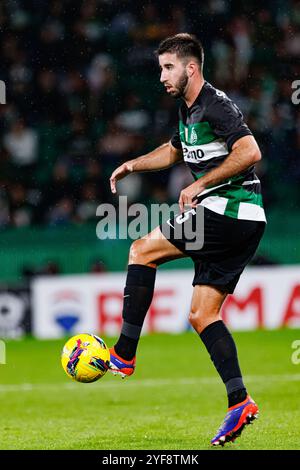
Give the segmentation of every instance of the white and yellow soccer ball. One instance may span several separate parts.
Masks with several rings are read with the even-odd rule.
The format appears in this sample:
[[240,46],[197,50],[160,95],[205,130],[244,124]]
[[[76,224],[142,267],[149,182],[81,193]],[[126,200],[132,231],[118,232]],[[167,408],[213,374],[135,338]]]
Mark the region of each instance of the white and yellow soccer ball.
[[62,366],[67,375],[74,380],[86,383],[94,382],[104,376],[109,367],[110,361],[110,353],[104,341],[96,335],[90,334],[79,334],[69,339],[64,346],[62,351],[61,360]]

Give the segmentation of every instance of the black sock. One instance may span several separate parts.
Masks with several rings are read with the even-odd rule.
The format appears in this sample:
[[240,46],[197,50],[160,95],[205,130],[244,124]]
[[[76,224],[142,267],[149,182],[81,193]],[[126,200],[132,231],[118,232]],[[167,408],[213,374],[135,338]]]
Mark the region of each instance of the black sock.
[[242,388],[238,390],[228,394],[228,407],[231,407],[245,400],[247,396],[247,393],[246,388]]
[[229,331],[221,319],[209,325],[200,333],[200,337],[205,345],[215,366],[227,389],[228,401],[228,406],[230,407],[246,399],[247,392],[243,382],[238,360],[236,347],[233,339]]
[[148,266],[136,264],[128,265],[128,270],[125,289],[124,290],[123,319],[123,323],[120,337],[114,348],[117,354],[125,360],[130,360],[135,356],[137,347],[145,317],[151,303],[153,295],[156,273],[156,269]]

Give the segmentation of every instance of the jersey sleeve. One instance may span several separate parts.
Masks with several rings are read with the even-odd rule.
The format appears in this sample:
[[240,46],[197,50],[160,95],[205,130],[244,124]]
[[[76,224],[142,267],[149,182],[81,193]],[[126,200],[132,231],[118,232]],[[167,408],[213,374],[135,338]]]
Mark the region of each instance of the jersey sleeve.
[[238,139],[247,135],[252,135],[252,133],[248,127],[244,122],[242,113],[236,105],[228,98],[222,95],[218,96],[215,96],[213,101],[211,102],[206,111],[207,115],[207,119],[215,134],[219,137],[223,138],[225,141],[230,152],[233,145]]
[[171,139],[171,143],[174,148],[182,150],[181,149],[182,147],[180,137],[178,127],[176,131],[173,135]]

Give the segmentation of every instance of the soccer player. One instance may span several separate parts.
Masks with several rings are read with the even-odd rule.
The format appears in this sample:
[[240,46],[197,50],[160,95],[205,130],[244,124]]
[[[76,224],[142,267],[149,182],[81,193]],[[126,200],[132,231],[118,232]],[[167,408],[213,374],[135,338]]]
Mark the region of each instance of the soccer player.
[[[223,92],[215,88],[204,79],[202,71],[204,58],[202,45],[193,35],[182,33],[166,39],[159,45],[157,52],[161,74],[160,80],[168,94],[175,98],[183,98],[179,113],[179,127],[171,140],[147,154],[126,162],[113,172],[110,179],[112,193],[116,193],[116,182],[133,172],[153,171],[167,168],[183,160],[189,168],[195,180],[192,184],[182,190],[179,199],[180,214],[157,227],[149,234],[133,242],[130,249],[126,285],[124,290],[123,323],[119,339],[111,351],[111,371],[124,377],[134,373],[136,351],[144,319],[152,300],[157,266],[174,259],[188,256],[193,259],[195,271],[189,321],[203,342],[226,388],[228,399],[228,411],[221,426],[212,440],[211,445],[223,445],[240,435],[244,427],[258,416],[258,407],[246,390],[239,365],[235,343],[220,314],[221,307],[227,295],[233,292],[243,270],[255,253],[265,228],[266,219],[262,203],[260,182],[254,171],[254,164],[261,159],[260,150],[239,109]],[[202,211],[202,225],[196,229],[204,231],[203,245],[196,250],[184,234],[179,238],[183,226],[189,222],[195,228],[198,211]]]

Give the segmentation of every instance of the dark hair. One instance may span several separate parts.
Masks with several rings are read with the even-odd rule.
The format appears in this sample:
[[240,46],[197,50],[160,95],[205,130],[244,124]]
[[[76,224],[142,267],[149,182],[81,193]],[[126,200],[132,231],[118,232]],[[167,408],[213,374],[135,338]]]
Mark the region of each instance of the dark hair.
[[157,56],[161,55],[165,53],[176,53],[179,58],[183,58],[192,57],[196,58],[198,62],[201,70],[202,69],[204,58],[204,54],[203,47],[201,43],[194,35],[187,33],[180,33],[167,38],[160,43],[158,48],[155,52]]

